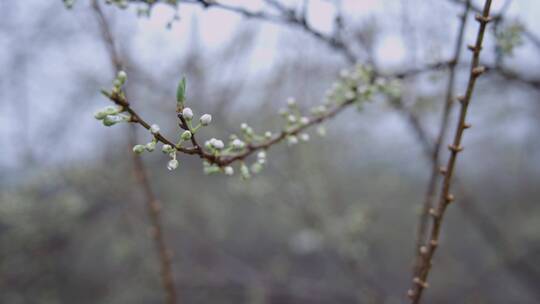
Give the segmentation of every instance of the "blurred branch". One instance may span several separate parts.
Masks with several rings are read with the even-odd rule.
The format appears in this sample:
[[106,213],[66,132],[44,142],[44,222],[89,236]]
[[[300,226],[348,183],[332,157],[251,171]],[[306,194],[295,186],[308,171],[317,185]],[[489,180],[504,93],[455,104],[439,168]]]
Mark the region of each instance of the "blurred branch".
[[[166,304],[175,304],[177,300],[172,268],[171,258],[172,254],[167,245],[163,232],[161,215],[160,211],[161,207],[159,202],[151,187],[143,161],[139,155],[133,153],[133,168],[136,179],[140,186],[144,195],[148,213],[152,227],[151,234],[155,241],[160,261],[161,269],[161,278],[166,298]],[[116,72],[122,70],[122,62],[118,53],[116,45],[107,20],[97,0],[92,0],[92,6],[101,31],[103,39],[107,48],[111,64]],[[134,125],[130,129],[130,148],[136,141],[136,129]]]
[[461,106],[458,122],[455,132],[453,143],[449,145],[450,155],[445,168],[440,170],[443,175],[442,188],[438,205],[435,209],[430,209],[429,213],[433,218],[433,223],[429,233],[429,240],[425,245],[420,247],[418,255],[421,260],[418,273],[414,278],[414,285],[408,292],[412,303],[416,304],[420,303],[423,292],[428,285],[427,280],[432,263],[432,259],[439,244],[439,236],[446,209],[454,199],[454,195],[450,193],[451,184],[458,153],[463,150],[461,143],[464,131],[471,127],[466,121],[467,112],[478,77],[482,75],[485,71],[485,67],[480,65],[480,54],[482,47],[485,31],[491,16],[489,16],[492,0],[486,0],[482,15],[477,15],[476,18],[480,25],[478,31],[475,45],[469,48],[473,54],[469,78],[465,95],[459,98]]

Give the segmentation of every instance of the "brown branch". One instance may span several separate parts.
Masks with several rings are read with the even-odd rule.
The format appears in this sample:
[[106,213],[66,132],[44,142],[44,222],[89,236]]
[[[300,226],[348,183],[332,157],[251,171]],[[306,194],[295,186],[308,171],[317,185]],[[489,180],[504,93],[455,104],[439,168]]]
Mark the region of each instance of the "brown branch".
[[484,66],[480,66],[480,54],[487,25],[490,20],[489,16],[492,0],[486,0],[482,14],[477,15],[476,18],[480,25],[478,31],[475,45],[468,48],[473,52],[473,56],[468,83],[465,95],[458,98],[461,104],[460,111],[453,142],[449,147],[450,153],[446,167],[440,172],[443,174],[442,187],[438,205],[435,209],[430,210],[433,220],[432,226],[429,235],[429,240],[426,245],[422,246],[418,253],[421,258],[421,262],[417,276],[413,280],[414,284],[408,293],[413,304],[421,303],[420,302],[424,289],[428,286],[427,281],[433,257],[439,244],[439,237],[445,212],[450,203],[454,200],[454,196],[450,193],[453,176],[458,153],[463,150],[461,143],[464,131],[471,126],[466,121],[468,108],[472,97],[477,79],[485,70]]
[[[438,135],[431,153],[431,173],[427,188],[419,222],[417,227],[416,244],[415,250],[420,250],[421,245],[426,241],[426,231],[428,227],[429,211],[432,207],[436,192],[439,173],[439,167],[440,149],[448,128],[449,115],[451,111],[454,99],[454,90],[457,68],[457,64],[460,59],[462,46],[467,22],[467,18],[470,8],[470,0],[465,3],[464,13],[460,16],[460,21],[458,33],[454,48],[454,54],[452,59],[449,63],[449,73],[444,105],[441,119],[441,123]],[[421,261],[417,260],[414,273],[416,275],[419,269]],[[425,146],[431,146],[428,144]]]
[[[307,122],[296,126],[288,130],[284,130],[270,139],[255,144],[249,143],[243,151],[233,155],[215,155],[207,151],[197,144],[196,140],[192,136],[192,147],[183,147],[175,145],[172,141],[166,138],[160,133],[154,135],[155,139],[161,143],[170,145],[176,148],[178,152],[184,153],[190,155],[196,155],[212,164],[222,167],[229,165],[234,162],[243,160],[258,151],[268,149],[272,146],[281,142],[290,136],[296,135],[310,127],[321,123],[333,117],[352,104],[357,100],[353,98],[345,101],[331,108],[323,114],[309,116]],[[124,93],[116,93],[112,92],[110,96],[111,101],[120,106],[131,115],[131,122],[139,124],[149,131],[151,126],[132,108]],[[185,122],[182,122],[183,118],[181,118],[181,128],[187,129],[187,125],[184,126]]]
[[[143,161],[139,155],[133,153],[133,169],[135,177],[141,188],[144,195],[151,226],[151,235],[154,239],[160,262],[161,275],[161,279],[164,291],[166,295],[166,304],[176,304],[177,298],[173,276],[171,257],[172,253],[167,246],[163,231],[161,215],[160,211],[161,207],[159,202],[151,187]],[[103,39],[107,48],[109,57],[112,65],[116,73],[122,70],[122,62],[118,53],[114,38],[112,34],[107,20],[97,0],[92,0],[92,6],[101,31]],[[136,128],[133,126],[130,130],[130,151],[132,146],[136,141]],[[133,112],[128,110],[132,115],[142,125],[149,128],[148,124]]]

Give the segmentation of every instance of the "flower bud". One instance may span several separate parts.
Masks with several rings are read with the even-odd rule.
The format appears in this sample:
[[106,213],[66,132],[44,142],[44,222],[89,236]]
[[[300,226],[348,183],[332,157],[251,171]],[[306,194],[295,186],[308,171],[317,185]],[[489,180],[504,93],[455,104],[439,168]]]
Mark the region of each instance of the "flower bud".
[[250,178],[251,176],[249,169],[243,162],[240,168],[241,177],[245,180]]
[[231,145],[234,149],[239,150],[244,148],[245,147],[245,143],[241,140],[240,139],[236,139],[232,141]]
[[133,147],[133,152],[137,154],[140,154],[144,152],[145,150],[145,146],[143,145],[138,144]]
[[205,114],[200,117],[200,122],[203,126],[207,126],[211,123],[212,119],[212,116],[209,114]]
[[150,132],[154,135],[157,135],[159,133],[160,129],[159,125],[155,124],[152,124],[150,128]]
[[169,154],[174,152],[175,150],[172,146],[168,144],[164,144],[162,147],[162,152],[166,154]]
[[234,169],[232,168],[234,167],[228,166],[223,169],[225,174],[229,176],[232,176],[234,173]]
[[266,152],[264,151],[260,151],[259,153],[258,151],[257,158],[260,159],[265,159],[266,157]]
[[297,120],[297,118],[293,115],[292,114],[288,116],[287,119],[289,123],[295,123]]
[[287,139],[288,145],[290,146],[294,145],[298,143],[298,138],[296,136],[292,135],[290,136],[288,136]]
[[309,141],[310,137],[310,135],[306,133],[304,133],[300,135],[300,139],[305,142]]
[[178,160],[174,159],[172,159],[168,162],[167,167],[167,169],[171,171],[177,169],[179,164]]
[[114,115],[106,115],[102,122],[104,123],[102,124],[108,127],[112,126],[121,121],[121,120],[118,116]]
[[309,118],[307,117],[301,117],[300,119],[300,123],[303,125],[307,125],[309,122]]
[[125,83],[127,80],[127,73],[125,71],[121,70],[122,71],[119,71],[117,75],[117,79],[118,79],[121,85],[125,84]]
[[287,100],[287,105],[290,107],[292,107],[296,106],[296,101],[294,97],[289,97]]
[[156,146],[156,142],[153,141],[148,143],[145,146],[146,150],[150,152],[154,151]]
[[188,140],[190,140],[192,137],[192,133],[188,130],[184,131],[181,135],[181,139],[185,141]]
[[272,137],[272,133],[270,131],[266,131],[264,135],[266,139],[271,139]]
[[212,147],[218,150],[220,150],[224,148],[224,145],[223,141],[213,138],[209,140],[209,142]]
[[189,107],[185,107],[187,108],[184,108],[182,112],[182,116],[187,120],[189,121],[190,120],[193,118],[193,112]]

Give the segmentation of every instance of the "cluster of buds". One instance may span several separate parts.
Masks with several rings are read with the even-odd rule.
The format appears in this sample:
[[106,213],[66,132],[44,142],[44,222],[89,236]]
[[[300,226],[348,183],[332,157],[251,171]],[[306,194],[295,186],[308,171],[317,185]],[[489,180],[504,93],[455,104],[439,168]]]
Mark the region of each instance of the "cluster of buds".
[[[124,106],[116,105],[114,106],[108,106],[104,108],[97,111],[94,115],[95,119],[102,121],[103,125],[109,127],[119,123],[131,121],[131,116],[125,112]],[[110,98],[111,98],[112,94],[122,94],[121,90],[123,85],[127,82],[127,74],[123,71],[119,71],[113,83],[113,87],[111,92],[102,91],[103,94]]]
[[[374,94],[379,93],[396,96],[400,93],[398,85],[381,78],[376,78],[369,67],[357,66],[351,71],[342,69],[339,78],[327,92],[325,102],[304,112],[293,97],[288,98],[284,107],[279,110],[279,114],[284,118],[284,125],[282,131],[276,134],[269,131],[258,133],[245,122],[240,125],[240,135],[232,134],[227,141],[215,138],[205,141],[204,145],[199,146],[195,136],[200,129],[211,124],[213,117],[209,114],[203,114],[197,120],[193,110],[185,105],[186,101],[186,79],[182,78],[177,88],[176,98],[177,102],[176,109],[182,131],[175,145],[160,134],[160,127],[156,124],[150,125],[141,120],[130,108],[122,88],[127,80],[126,72],[120,71],[113,82],[113,89],[109,92],[102,92],[117,105],[106,107],[95,114],[96,119],[102,120],[104,125],[109,126],[121,122],[139,122],[147,128],[152,136],[150,142],[143,144],[137,144],[132,148],[135,153],[151,152],[155,150],[158,143],[163,143],[161,151],[170,157],[167,168],[174,171],[178,166],[177,154],[190,150],[189,154],[197,154],[204,159],[204,172],[208,174],[217,173],[223,173],[227,175],[234,175],[235,169],[231,166],[232,160],[240,161],[239,171],[241,178],[247,179],[261,171],[266,163],[266,148],[285,139],[289,145],[310,141],[310,135],[304,131],[310,126],[318,124],[317,133],[321,136],[326,135],[326,129],[319,123],[338,112],[340,108],[350,104],[359,104],[372,98]],[[251,153],[257,153],[256,158],[250,165],[246,164]],[[188,147],[182,146],[187,142],[191,142]],[[134,114],[132,119],[127,112]]]

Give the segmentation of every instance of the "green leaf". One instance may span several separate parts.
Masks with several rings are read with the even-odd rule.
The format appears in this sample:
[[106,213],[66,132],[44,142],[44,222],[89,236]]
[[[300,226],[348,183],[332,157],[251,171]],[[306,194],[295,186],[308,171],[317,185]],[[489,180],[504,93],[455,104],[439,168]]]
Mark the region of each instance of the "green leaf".
[[179,83],[177,89],[177,103],[180,108],[182,108],[184,107],[186,88],[186,79],[184,75]]

